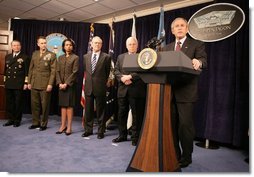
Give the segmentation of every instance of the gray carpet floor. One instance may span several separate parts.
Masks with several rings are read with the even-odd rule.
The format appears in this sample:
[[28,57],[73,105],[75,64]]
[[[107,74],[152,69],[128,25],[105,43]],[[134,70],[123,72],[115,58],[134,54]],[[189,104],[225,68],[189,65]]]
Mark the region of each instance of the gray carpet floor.
[[[96,135],[97,127],[94,130],[94,134],[88,138],[82,138],[83,129],[81,125],[81,117],[75,117],[73,123],[73,132],[69,137],[64,134],[59,135],[55,134],[60,125],[60,116],[51,116],[48,125],[48,129],[45,131],[39,131],[38,129],[30,130],[28,128],[31,124],[31,115],[23,115],[23,118],[21,126],[17,128],[11,127],[4,127],[2,126],[7,120],[0,120],[0,160],[0,172],[19,173],[106,173],[124,173],[132,157],[135,147],[131,145],[131,141],[128,141],[116,144],[112,143],[112,139],[118,136],[118,131],[115,124],[109,126],[115,128],[112,130],[107,130],[104,139],[98,140]],[[237,172],[247,174],[250,172],[249,164],[244,161],[246,154],[239,150],[222,147],[216,150],[205,149],[194,145],[193,163],[186,168],[181,169],[183,173],[208,172],[225,172],[230,173]]]

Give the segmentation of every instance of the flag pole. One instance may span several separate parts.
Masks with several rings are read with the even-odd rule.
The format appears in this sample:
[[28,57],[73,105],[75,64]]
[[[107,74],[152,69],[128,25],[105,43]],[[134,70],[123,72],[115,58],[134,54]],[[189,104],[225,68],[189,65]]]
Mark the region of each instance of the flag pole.
[[[85,84],[86,76],[86,72],[84,72],[83,78],[82,89],[81,94],[81,98],[80,103],[83,108],[82,122],[82,126],[84,129],[85,121],[85,107],[86,103],[85,96]],[[94,36],[94,26],[93,28],[94,23],[91,23],[90,27],[90,31],[88,44],[87,53],[91,52],[92,49],[91,44],[92,39]]]

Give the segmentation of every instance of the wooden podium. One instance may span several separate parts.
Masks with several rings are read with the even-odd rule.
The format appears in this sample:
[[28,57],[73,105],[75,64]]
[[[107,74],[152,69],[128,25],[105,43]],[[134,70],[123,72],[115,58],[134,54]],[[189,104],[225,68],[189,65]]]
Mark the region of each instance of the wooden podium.
[[148,70],[145,70],[139,67],[137,61],[138,55],[126,55],[124,61],[123,66],[124,70],[138,73],[144,82],[148,84],[148,88],[146,100],[146,107],[143,124],[138,144],[128,167],[126,171],[129,172],[172,172],[181,171],[179,166],[174,147],[171,123],[171,84],[177,79],[178,79],[199,74],[200,72],[193,69],[191,61],[185,54],[179,51],[169,51],[165,52],[161,52],[157,53],[158,57],[157,62],[154,67]]

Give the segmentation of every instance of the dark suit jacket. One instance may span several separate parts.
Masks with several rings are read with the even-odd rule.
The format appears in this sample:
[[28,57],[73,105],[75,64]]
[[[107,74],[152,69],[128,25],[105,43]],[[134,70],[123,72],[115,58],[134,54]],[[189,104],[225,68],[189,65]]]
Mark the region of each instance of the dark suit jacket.
[[71,86],[76,82],[78,70],[79,70],[79,58],[77,55],[73,54],[72,54],[67,58],[64,53],[64,55],[59,56],[58,60],[57,61],[56,78],[56,84],[62,84],[66,83],[69,86]]
[[[177,102],[194,102],[197,100],[198,94],[198,76],[181,76],[172,86],[172,90],[175,96]],[[190,59],[194,59],[195,58],[201,61],[202,63],[202,68],[206,68],[207,64],[207,55],[205,51],[205,45],[203,42],[192,39],[187,37],[185,41],[182,46],[181,51],[187,55]],[[175,43],[176,42],[173,42],[163,48],[163,51],[174,51]]]
[[50,85],[54,86],[53,85],[55,81],[56,65],[56,57],[55,53],[48,51],[46,51],[40,58],[40,51],[38,50],[33,53],[29,69],[28,82],[30,84],[31,84],[33,89],[46,90],[47,86]]
[[10,89],[23,89],[24,83],[27,82],[27,78],[29,69],[29,64],[30,60],[29,60],[28,56],[22,53],[19,53],[18,56],[17,56],[13,58],[13,54],[10,54],[6,55],[5,60],[4,81],[5,79],[5,88]]
[[[125,55],[128,55],[128,53],[125,53],[118,56],[114,72],[119,84],[118,85],[118,97],[125,97],[127,93],[128,93],[130,97],[146,97],[146,85],[141,79],[137,73],[133,73],[123,70],[123,66],[124,58]],[[132,81],[133,83],[129,85],[125,85],[121,80],[122,75],[129,75],[129,73],[132,77]]]
[[101,52],[99,57],[95,68],[94,73],[92,73],[91,64],[91,59],[92,53],[85,54],[83,57],[84,67],[84,71],[86,72],[85,89],[85,95],[89,96],[92,94],[95,96],[106,96],[106,84],[109,76],[111,64],[111,58],[108,54]]

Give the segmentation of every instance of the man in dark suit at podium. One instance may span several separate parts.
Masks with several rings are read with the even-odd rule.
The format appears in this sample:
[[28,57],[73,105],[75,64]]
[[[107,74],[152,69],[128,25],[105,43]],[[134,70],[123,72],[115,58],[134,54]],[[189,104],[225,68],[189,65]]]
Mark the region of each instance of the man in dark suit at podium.
[[115,74],[118,81],[118,91],[117,95],[118,101],[118,116],[119,136],[111,141],[115,143],[121,142],[127,140],[127,121],[129,109],[131,108],[132,115],[133,119],[132,124],[132,145],[136,147],[143,120],[145,105],[146,89],[146,85],[140,78],[137,73],[131,73],[123,70],[124,55],[131,55],[136,53],[138,46],[138,40],[134,37],[129,37],[126,41],[126,47],[129,53],[125,53],[118,56],[117,62],[115,68]]
[[[193,142],[195,135],[195,131],[193,117],[193,112],[194,104],[198,97],[198,76],[195,75],[191,77],[185,78],[181,78],[172,84],[172,92],[173,96],[172,101],[172,128],[177,158],[178,158],[180,167],[184,168],[188,166],[192,162]],[[175,42],[173,42],[163,48],[164,51],[181,51],[187,55],[192,61],[193,69],[195,70],[199,70],[207,66],[207,55],[205,51],[205,46],[203,42],[191,39],[186,35],[188,31],[188,25],[187,21],[183,18],[176,18],[171,25],[171,30],[175,37]]]

